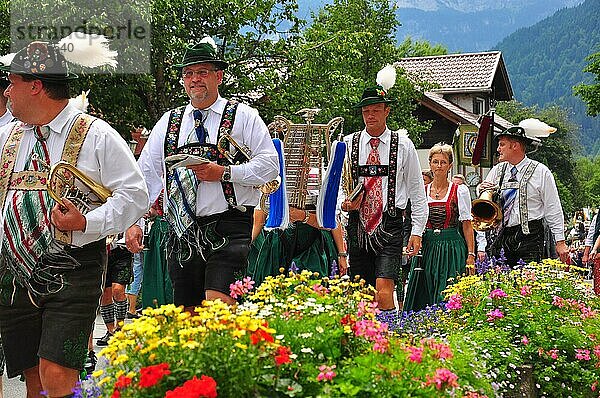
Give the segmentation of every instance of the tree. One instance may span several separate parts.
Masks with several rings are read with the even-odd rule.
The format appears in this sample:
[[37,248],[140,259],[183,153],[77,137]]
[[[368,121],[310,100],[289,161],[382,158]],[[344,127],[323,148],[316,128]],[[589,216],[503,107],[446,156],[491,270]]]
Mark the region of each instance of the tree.
[[591,116],[597,116],[600,112],[600,52],[591,55],[587,58],[590,62],[584,70],[584,72],[595,73],[594,84],[581,84],[574,87],[574,93],[582,98],[582,100],[586,103],[588,108],[587,113]]
[[[363,88],[374,85],[377,72],[384,66],[391,63],[413,50],[412,43],[406,43],[400,49],[396,45],[395,33],[399,25],[395,13],[397,7],[387,0],[335,0],[333,4],[327,5],[315,16],[312,25],[308,27],[289,50],[289,63],[281,73],[285,76],[284,83],[268,94],[269,100],[265,114],[268,118],[277,114],[289,115],[302,108],[311,107],[321,108],[318,121],[326,121],[336,116],[343,116],[345,120],[344,128],[348,132],[360,130],[363,126],[359,112],[351,107],[360,99]],[[388,120],[391,129],[400,127],[408,129],[412,139],[418,141],[421,133],[428,127],[418,123],[412,114],[419,92],[398,72],[396,86],[390,90],[389,95],[398,99]],[[426,47],[420,43],[420,51],[425,51]]]
[[[281,81],[276,71],[281,68],[281,59],[285,59],[289,41],[298,35],[302,23],[294,14],[298,4],[293,0],[154,0],[148,3],[139,3],[139,16],[151,24],[151,43],[149,73],[100,75],[84,74],[73,85],[73,94],[90,88],[90,101],[93,113],[106,119],[126,138],[133,127],[141,125],[151,127],[166,109],[186,103],[187,98],[179,82],[179,71],[172,66],[182,60],[185,44],[197,42],[206,35],[212,36],[220,47],[220,52],[230,64],[221,91],[223,95],[253,101],[260,99],[252,93],[269,91]],[[106,6],[105,2],[85,2],[81,5],[65,0],[56,0],[50,3],[34,3],[34,10],[49,20],[51,15],[59,15],[61,21],[68,25],[70,18],[79,16],[80,6]],[[0,26],[7,30],[10,25],[8,17],[8,6],[22,0],[0,0]],[[85,25],[87,29],[105,14],[99,13],[96,17],[88,18]],[[0,36],[0,45],[7,52],[9,34]],[[114,8],[128,7],[130,2],[116,2]],[[59,6],[65,7],[61,13],[49,12]],[[130,49],[123,47],[121,57]],[[57,24],[53,19],[48,25]]]
[[542,146],[536,151],[527,155],[531,158],[541,162],[549,167],[555,176],[563,210],[567,214],[571,214],[574,210],[588,205],[588,200],[582,188],[582,182],[577,177],[575,172],[576,164],[574,157],[577,146],[577,126],[568,119],[568,111],[557,106],[551,106],[541,109],[535,107],[528,107],[516,101],[498,103],[497,113],[514,124],[518,124],[522,120],[529,118],[537,118],[558,129],[547,138],[542,138]]

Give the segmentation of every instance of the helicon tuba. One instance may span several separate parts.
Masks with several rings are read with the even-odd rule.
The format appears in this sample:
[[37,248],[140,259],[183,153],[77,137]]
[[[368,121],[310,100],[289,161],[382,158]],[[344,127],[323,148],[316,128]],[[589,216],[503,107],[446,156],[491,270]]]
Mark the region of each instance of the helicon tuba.
[[295,113],[304,118],[306,124],[296,124],[282,116],[276,116],[273,121],[268,127],[273,137],[280,138],[283,142],[286,171],[286,186],[288,194],[289,206],[306,210],[312,210],[316,208],[318,194],[322,186],[323,173],[330,158],[331,142],[331,137],[338,129],[342,129],[344,119],[340,117],[333,118],[326,124],[313,123],[314,118],[320,110],[316,109],[304,108]]
[[[62,203],[62,198],[68,198],[83,215],[90,210],[92,205],[100,205],[106,202],[108,197],[112,196],[112,192],[107,188],[96,182],[84,173],[69,163],[61,160],[50,168],[47,184],[47,190],[49,195],[58,203]],[[79,188],[76,186],[75,181],[78,181],[90,191],[86,193]]]
[[499,203],[500,197],[500,192],[498,186],[491,188],[482,190],[478,199],[473,200],[471,212],[473,217],[473,228],[478,231],[486,231],[494,228],[498,226],[502,220],[502,208]]

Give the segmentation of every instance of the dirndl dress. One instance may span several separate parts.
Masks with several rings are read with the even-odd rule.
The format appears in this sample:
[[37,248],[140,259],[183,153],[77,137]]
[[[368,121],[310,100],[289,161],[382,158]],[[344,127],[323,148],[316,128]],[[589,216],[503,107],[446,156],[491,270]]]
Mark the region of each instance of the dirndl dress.
[[283,268],[287,274],[293,263],[298,272],[305,270],[315,272],[322,276],[329,276],[332,262],[337,260],[337,251],[331,231],[317,229],[306,224],[297,222],[292,226],[284,230],[275,229],[268,231],[262,230],[252,243],[248,257],[248,265],[247,274],[256,282],[255,288],[268,276],[275,276],[281,273],[279,268]]
[[[461,233],[460,227],[458,203],[458,185],[452,183],[443,201],[429,200],[429,216],[422,242],[422,257],[413,257],[410,271],[404,311],[417,311],[429,306],[443,301],[443,292],[451,281],[457,276],[465,273],[466,267],[467,249],[466,242]],[[429,199],[429,186],[426,186],[427,195]]]

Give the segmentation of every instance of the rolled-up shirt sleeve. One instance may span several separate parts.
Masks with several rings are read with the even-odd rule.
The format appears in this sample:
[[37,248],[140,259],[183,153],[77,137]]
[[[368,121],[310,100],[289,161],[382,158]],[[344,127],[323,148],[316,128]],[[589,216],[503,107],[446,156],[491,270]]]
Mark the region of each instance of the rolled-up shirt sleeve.
[[[97,161],[97,168],[96,172],[99,176],[99,183],[110,190],[112,194],[105,203],[85,214],[87,224],[83,237],[87,241],[95,241],[108,235],[121,233],[139,219],[146,211],[148,207],[148,192],[141,172],[129,148],[121,136],[104,121],[96,120],[92,125],[85,142],[82,147],[81,156],[87,156],[93,152]],[[88,169],[92,163],[88,158],[85,163]]]

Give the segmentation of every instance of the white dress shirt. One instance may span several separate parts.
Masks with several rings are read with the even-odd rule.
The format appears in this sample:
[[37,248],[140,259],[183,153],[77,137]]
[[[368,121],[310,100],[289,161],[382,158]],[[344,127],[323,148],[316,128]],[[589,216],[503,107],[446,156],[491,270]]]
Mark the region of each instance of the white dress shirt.
[[0,127],[4,126],[12,121],[14,118],[10,110],[6,108],[6,112],[1,116],[0,117]]
[[[128,146],[122,137],[103,120],[97,119],[92,124],[81,148],[76,167],[93,180],[109,189],[113,193],[106,203],[89,211],[86,215],[86,232],[73,232],[73,245],[80,246],[96,241],[106,236],[123,232],[144,214],[147,209],[148,196],[143,177]],[[52,164],[60,161],[67,136],[76,117],[81,111],[68,104],[47,126],[52,130],[46,142]],[[23,171],[35,143],[34,128],[30,127],[25,129],[15,163],[14,172]],[[4,148],[7,139],[15,123],[10,123],[0,129],[0,148]],[[15,191],[9,189],[4,205],[0,225],[3,225],[4,215]],[[3,228],[0,227],[0,241],[3,237]]]
[[[424,230],[428,216],[428,208],[418,156],[413,143],[403,130],[400,130],[398,140],[397,166],[395,202],[397,208],[405,209],[410,198],[411,202],[411,214],[412,222],[411,235],[421,236]],[[379,137],[380,141],[378,148],[381,164],[388,164],[391,136],[391,132],[388,127]],[[359,165],[366,165],[368,156],[371,150],[370,139],[372,138],[364,129],[359,142]],[[387,211],[388,177],[383,175],[382,180],[383,202],[383,212]],[[348,146],[352,151],[352,141],[355,134],[362,134],[358,131],[343,138]],[[363,181],[364,177],[359,177],[359,181]]]
[[584,242],[584,246],[586,246],[593,247],[594,243],[593,238],[596,224],[598,215],[598,214],[599,213],[595,214],[589,226],[588,232]]
[[[249,162],[239,165],[231,166],[231,176],[238,205],[256,206],[260,198],[260,192],[254,188],[276,178],[279,170],[278,155],[269,134],[267,127],[256,110],[242,103],[238,104],[231,136],[241,145],[246,145],[250,150],[252,158]],[[164,161],[164,143],[171,111],[167,111],[155,125],[139,158],[138,163],[146,180],[150,201],[148,207],[156,200],[161,191],[166,188],[166,167]],[[220,181],[213,182],[199,182],[196,203],[196,216],[205,216],[221,213],[229,209],[225,199]],[[227,100],[219,96],[215,102],[208,108],[208,113],[204,125],[208,133],[207,142],[215,145],[222,116]],[[182,116],[178,147],[182,146],[188,142],[188,137],[194,134],[194,127],[193,106],[188,103]],[[167,203],[165,199],[164,204],[165,212]]]
[[[539,163],[526,185],[527,197],[528,221],[531,221],[545,218],[557,242],[564,240],[564,217],[554,178],[550,170],[544,164]],[[520,225],[519,198],[517,195],[507,225],[508,227]],[[502,162],[493,167],[485,178],[485,181],[496,183],[498,175],[504,162]],[[524,174],[528,165],[531,161],[528,157],[524,157],[524,159],[516,165],[517,169],[517,180],[520,181]],[[505,182],[510,176],[510,171],[513,165],[508,164],[505,173]]]

